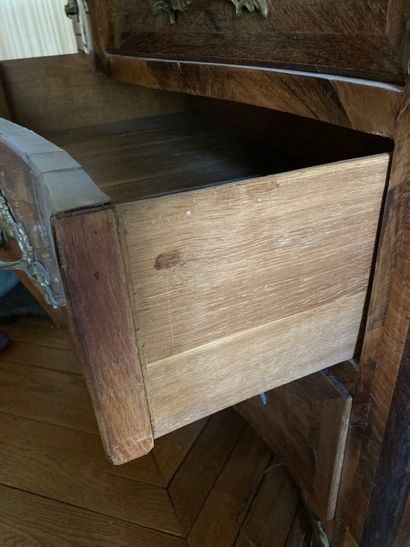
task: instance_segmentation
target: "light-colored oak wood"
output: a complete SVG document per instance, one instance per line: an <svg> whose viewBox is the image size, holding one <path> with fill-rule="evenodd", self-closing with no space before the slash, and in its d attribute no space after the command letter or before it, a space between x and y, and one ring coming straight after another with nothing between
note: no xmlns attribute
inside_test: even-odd
<svg viewBox="0 0 410 547"><path fill-rule="evenodd" d="M264 481L258 484L258 469L264 469L269 451L254 431L249 430L245 440L236 445L245 427L243 419L231 409L162 438L153 452L132 462L119 466L112 466L106 461L97 435L72 430L68 424L50 425L56 410L52 404L44 405L43 413L32 420L32 390L46 397L59 377L72 377L67 367L62 365L51 381L45 367L47 350L52 361L55 355L56 336L50 323L39 321L44 331L40 348L43 352L41 367L35 361L35 353L19 352L24 349L22 342L15 345L15 361L24 362L28 381L21 385L21 393L28 397L20 397L19 412L23 417L13 416L13 407L9 407L10 414L0 413L0 545L7 547L30 544L50 547L80 545L108 547L183 547L187 542L176 533L186 535L196 520L207 523L218 533L219 523L223 526L222 540L228 538L223 547L231 547L235 529L245 516L243 500L249 497L253 500L249 525L253 531L258 522L263 526L263 537L268 539L271 530L277 528L282 533L273 535L279 540L290 522L288 509L278 492L287 492L293 488L288 476L286 485L282 479L267 489ZM76 406L84 415L88 411L80 399L85 390L59 392L60 407L69 414ZM39 320L19 320L19 338L34 338ZM7 375L14 364L5 359L5 366L0 368L0 385L5 385L0 401L8 386ZM303 532L293 523L289 537L296 539L286 547L301 547L300 541ZM174 476L167 489L157 486L166 486L155 464L156 458L161 471ZM216 490L217 504L205 502ZM62 360L68 360L69 351L60 350ZM29 368L39 373L32 383ZM265 508L269 513L269 519L261 522ZM50 347L45 338L49 323ZM225 511L224 499L234 509ZM172 504L181 527L180 532L175 519ZM241 513L239 521L234 518L236 510ZM16 392L12 386L10 399ZM93 414L89 404L88 415ZM217 480L222 473L225 479Z"/></svg>
<svg viewBox="0 0 410 547"><path fill-rule="evenodd" d="M366 295L364 291L353 295L341 297L329 303L246 331L237 335L233 335L172 357L148 364L144 368L144 377L150 409L152 424L155 438L195 420L256 395L262 391L272 389L332 365L332 363L348 359L354 354Z"/></svg>
<svg viewBox="0 0 410 547"><path fill-rule="evenodd" d="M145 365L178 354L227 336L334 301L340 296L356 294L366 290L389 158L386 153L372 157L354 160L183 193L118 205L115 210L120 218L122 236L128 257L130 281L134 298L132 303L142 361Z"/></svg>
<svg viewBox="0 0 410 547"><path fill-rule="evenodd" d="M155 437L175 428L247 398L353 356L361 322L389 158L386 154L174 195L117 205L131 286L132 305Z"/></svg>

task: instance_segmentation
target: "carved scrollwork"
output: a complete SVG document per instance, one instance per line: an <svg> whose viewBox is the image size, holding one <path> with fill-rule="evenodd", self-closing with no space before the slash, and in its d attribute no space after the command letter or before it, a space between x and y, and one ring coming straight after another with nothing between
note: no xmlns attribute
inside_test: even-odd
<svg viewBox="0 0 410 547"><path fill-rule="evenodd" d="M194 0L151 0L154 14L158 15L161 11L165 11L168 15L171 23L174 24L176 21L176 14L185 10ZM265 19L268 15L269 10L267 0L229 0L233 3L237 15L241 14L244 7L250 12L258 11Z"/></svg>

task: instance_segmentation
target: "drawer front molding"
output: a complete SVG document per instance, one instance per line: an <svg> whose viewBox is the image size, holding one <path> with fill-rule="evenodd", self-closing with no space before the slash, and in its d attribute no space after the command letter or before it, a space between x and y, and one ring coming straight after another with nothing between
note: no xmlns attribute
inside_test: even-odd
<svg viewBox="0 0 410 547"><path fill-rule="evenodd" d="M164 11L168 14L171 25L176 23L176 14L185 10L192 4L192 0L151 0L152 4L153 12L157 15ZM269 11L268 5L266 0L231 0L234 6L237 15L241 15L244 7L250 12L258 11L262 17L267 18Z"/></svg>

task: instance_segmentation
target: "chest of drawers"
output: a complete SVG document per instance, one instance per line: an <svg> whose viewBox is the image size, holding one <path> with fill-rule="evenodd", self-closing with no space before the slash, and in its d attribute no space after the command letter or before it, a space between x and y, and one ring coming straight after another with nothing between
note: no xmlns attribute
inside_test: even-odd
<svg viewBox="0 0 410 547"><path fill-rule="evenodd" d="M355 381L349 385L349 422L331 442L338 450L337 481L334 469L326 475L334 502L318 505L319 494L302 475L300 482L336 546L352 543L393 545L391 538L403 537L403 492L388 485L406 475L403 416L409 407L402 394L407 367L406 346L410 300L408 281L408 92L405 82L407 67L407 2L331 2L291 3L284 1L235 5L227 1L179 3L91 1L90 10L95 46L94 61L108 76L125 83L183 94L180 112L73 129L48 131L47 141L7 121L1 125L3 218L9 215L6 260L16 259L19 241L13 223L20 223L33 249L26 282L68 332L83 363L107 455L118 464L148 452L155 438L233 404L269 438L265 428L279 432L282 452L287 445L283 421L290 396L317 397L322 391L308 382L279 395L270 414L255 397L344 361L356 359ZM396 526L384 526L373 517L384 507ZM396 450L401 463L393 468L387 463ZM334 397L325 387L321 408ZM402 429L398 440L392 420ZM311 428L305 439L317 439Z"/></svg>

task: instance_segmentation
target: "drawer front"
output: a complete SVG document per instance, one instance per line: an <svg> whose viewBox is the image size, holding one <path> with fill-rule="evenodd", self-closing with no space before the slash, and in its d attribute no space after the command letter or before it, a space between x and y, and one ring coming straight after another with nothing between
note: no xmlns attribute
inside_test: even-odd
<svg viewBox="0 0 410 547"><path fill-rule="evenodd" d="M355 351L364 306L389 159L387 154L375 156L187 192L118 205L116 209L120 222L139 348L155 435L159 436L201 417L270 389L352 357Z"/></svg>
<svg viewBox="0 0 410 547"><path fill-rule="evenodd" d="M152 0L135 2L130 0L108 0L103 8L100 1L94 0L92 10L97 41L102 42L105 49L116 54L236 64L249 64L284 67L332 73L342 73L395 82L402 82L404 77L398 61L400 47L406 19L404 11L400 12L393 0L371 0L371 2L343 0L330 0L318 2L311 2L288 0L253 0L249 2L252 12L245 7L239 9L237 0L216 0L212 2L197 0Z"/></svg>

